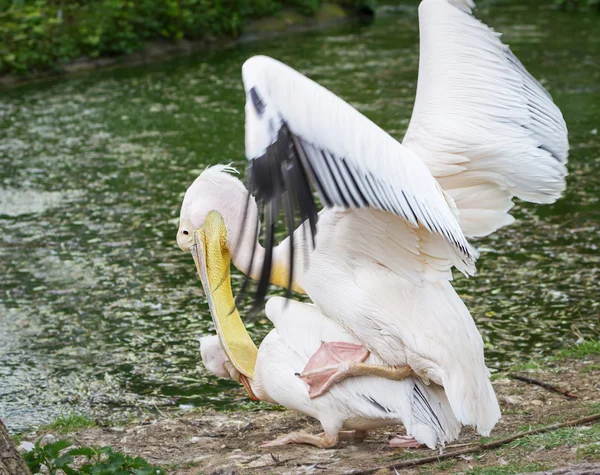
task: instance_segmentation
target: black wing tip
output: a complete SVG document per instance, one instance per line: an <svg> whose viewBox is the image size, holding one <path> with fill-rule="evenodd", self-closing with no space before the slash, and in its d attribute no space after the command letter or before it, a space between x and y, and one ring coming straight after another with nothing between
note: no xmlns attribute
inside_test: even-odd
<svg viewBox="0 0 600 475"><path fill-rule="evenodd" d="M260 96L256 88L257 87L251 87L249 91L250 96L252 101L252 103L256 111L260 118L264 114L266 107L265 103L264 102Z"/></svg>
<svg viewBox="0 0 600 475"><path fill-rule="evenodd" d="M295 215L299 214L302 223L308 222L314 248L318 216L316 205L310 186L309 173L305 168L302 157L304 152L299 139L292 134L284 121L277 134L277 139L269 145L263 155L250 160L247 174L248 180L247 185L249 190L256 198L265 218L264 233L264 243L265 251L262 269L254 298L254 309L262 307L269 288L273 263L273 252L275 245L276 225L281 207L283 209L284 219L290 241L290 250L288 264L289 272L286 297L290 297L294 274L294 253L295 249L294 236L296 222ZM255 106L262 104L256 92L256 103L251 89L250 93ZM242 289L246 290L247 285Z"/></svg>

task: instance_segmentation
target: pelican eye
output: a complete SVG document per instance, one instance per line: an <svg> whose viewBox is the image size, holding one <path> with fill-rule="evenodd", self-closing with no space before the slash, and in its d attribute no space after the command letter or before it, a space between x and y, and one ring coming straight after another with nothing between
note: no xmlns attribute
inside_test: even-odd
<svg viewBox="0 0 600 475"><path fill-rule="evenodd" d="M189 231L188 230L184 230L181 232L185 235L189 235Z"/></svg>

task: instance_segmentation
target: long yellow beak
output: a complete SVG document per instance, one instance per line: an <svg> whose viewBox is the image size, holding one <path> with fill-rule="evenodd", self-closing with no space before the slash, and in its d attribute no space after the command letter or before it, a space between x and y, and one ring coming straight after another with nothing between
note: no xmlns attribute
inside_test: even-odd
<svg viewBox="0 0 600 475"><path fill-rule="evenodd" d="M207 298L213 320L222 346L234 368L241 374L252 379L254 374L258 350L247 331L236 308L231 288L230 269L230 254L226 247L227 231L222 216L214 210L208 216L203 226L194 232L194 244L190 249Z"/></svg>

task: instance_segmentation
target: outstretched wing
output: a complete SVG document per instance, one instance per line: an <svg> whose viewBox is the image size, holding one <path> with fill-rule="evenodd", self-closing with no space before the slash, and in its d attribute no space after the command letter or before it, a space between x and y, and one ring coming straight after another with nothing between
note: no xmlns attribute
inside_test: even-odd
<svg viewBox="0 0 600 475"><path fill-rule="evenodd" d="M264 296L270 272L270 256L276 219L282 205L290 237L295 227L294 216L299 215L301 221L308 221L314 237L317 215L309 184L314 184L324 205L351 208L373 207L395 214L411 223L441 235L462 254L464 260L472 264L475 257L461 230L447 197L422 161L413 153L348 104L326 89L287 66L271 58L259 56L247 60L242 69L246 98L246 153L249 160L249 189L263 205L266 231L265 245L267 249L258 296Z"/></svg>
<svg viewBox="0 0 600 475"><path fill-rule="evenodd" d="M461 226L466 236L484 236L513 221L509 213L513 197L538 203L550 203L559 198L565 187L566 167L569 146L566 126L560 111L544 88L533 78L495 32L468 13L463 0L424 0L419 7L420 37L419 77L415 104L410 124L403 143L424 161L443 188L455 200Z"/></svg>

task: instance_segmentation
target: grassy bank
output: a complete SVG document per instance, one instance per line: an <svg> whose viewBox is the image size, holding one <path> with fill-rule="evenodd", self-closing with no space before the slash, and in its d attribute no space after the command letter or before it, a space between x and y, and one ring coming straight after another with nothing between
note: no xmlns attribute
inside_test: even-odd
<svg viewBox="0 0 600 475"><path fill-rule="evenodd" d="M315 433L322 429L313 419L288 411L267 411L264 404L249 403L240 411L224 413L197 410L176 415L165 415L117 427L98 424L92 419L73 414L67 415L34 433L22 435L21 440L36 441L50 433L54 439L66 438L77 447L98 447L131 457L142 456L147 467L159 468L166 473L190 474L207 473L287 473L316 467L333 474L354 473L373 473L379 468L378 475L395 473L389 466L411 463L425 457L439 456L439 452L426 449L389 449L386 442L393 429L374 431L363 441L342 442L333 450L323 450L307 446L290 446L264 451L259 444L292 431L303 430ZM489 438L481 439L471 428L464 428L460 438L445 449L447 455L487 445L482 449L408 468L398 468L396 473L506 475L548 470L573 464L596 464L600 471L600 420L568 426L567 422L600 414L600 342L590 341L565 350L550 358L539 359L510 368L505 372L494 376L493 381L504 416ZM568 391L571 397L547 388L513 379L516 374ZM521 435L525 432L557 424L567 425L541 433ZM522 436L496 446L497 441L516 435ZM111 455L116 460L122 460L121 456Z"/></svg>
<svg viewBox="0 0 600 475"><path fill-rule="evenodd" d="M142 50L148 41L162 40L172 42L180 40L195 40L238 36L251 19L278 15L283 7L292 7L302 14L311 15L321 7L323 0L78 0L0 0L0 75L27 75L51 71L61 72L63 65L82 57L93 58L126 55ZM328 0L352 9L373 8L373 0Z"/></svg>

